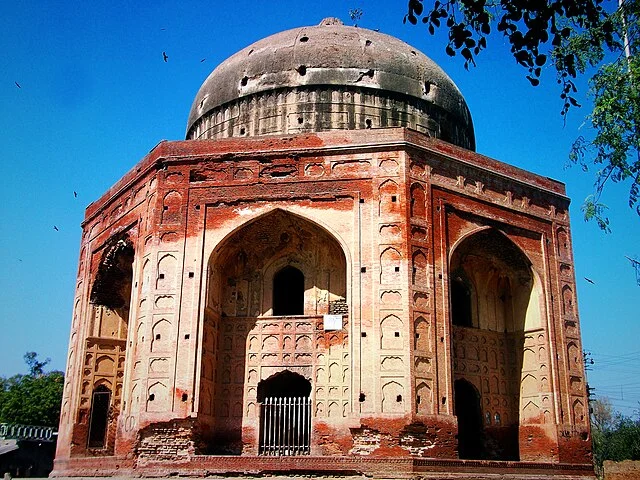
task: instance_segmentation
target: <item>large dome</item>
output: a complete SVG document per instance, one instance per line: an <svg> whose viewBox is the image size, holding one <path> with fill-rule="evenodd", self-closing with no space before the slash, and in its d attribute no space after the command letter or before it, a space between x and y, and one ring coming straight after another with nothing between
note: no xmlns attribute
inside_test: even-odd
<svg viewBox="0 0 640 480"><path fill-rule="evenodd" d="M476 149L471 117L464 98L454 83L438 65L416 49L396 38L372 30L346 26L336 19L325 19L320 25L293 29L275 34L246 47L219 65L203 83L196 96L190 112L187 128L187 139L217 138L330 130L406 126L469 149Z"/></svg>

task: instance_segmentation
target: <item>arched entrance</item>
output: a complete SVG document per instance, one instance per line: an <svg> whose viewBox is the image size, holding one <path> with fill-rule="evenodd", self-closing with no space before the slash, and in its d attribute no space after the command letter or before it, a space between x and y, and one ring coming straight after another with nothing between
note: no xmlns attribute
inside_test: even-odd
<svg viewBox="0 0 640 480"><path fill-rule="evenodd" d="M92 402L90 418L88 445L89 448L104 448L106 445L106 439L109 416L109 410L111 399L111 392L105 385L100 385L94 389L92 397Z"/></svg>
<svg viewBox="0 0 640 480"><path fill-rule="evenodd" d="M133 282L133 267L135 254L131 238L132 232L115 235L108 240L100 251L95 252L92 261L93 276L90 294L91 307L88 312L88 329L84 347L84 367L81 382L82 400L77 414L78 422L74 427L72 447L72 454L85 454L88 449L101 449L100 454L111 454L114 448L118 417L120 413L123 387L123 372L126 361L130 306Z"/></svg>
<svg viewBox="0 0 640 480"><path fill-rule="evenodd" d="M521 411L521 395L538 395L538 391L524 392L521 386L529 371L539 369L539 364L526 358L525 339L544 337L539 298L530 261L512 241L496 229L486 229L472 235L461 242L452 254L450 264L450 319L452 327L453 371L455 383L455 402L454 409L459 425L459 453L461 458L479 458L509 460L519 460L519 427L523 422Z"/></svg>
<svg viewBox="0 0 640 480"><path fill-rule="evenodd" d="M322 325L324 314L335 313L347 318L347 265L345 253L336 238L318 224L294 214L277 209L244 224L228 236L212 253L208 266L208 287L203 330L203 347L198 410L198 421L211 454L280 454L305 453L300 448L303 442L308 449L308 435L292 448L279 437L271 437L270 452L258 445L265 426L263 414L268 409L275 416L275 407L284 410L291 408L310 422L306 409L309 402L309 382L290 373L296 371L313 372L317 366L319 372L329 372L329 358L316 352L325 347L314 336L316 325ZM333 348L347 348L346 341L336 332ZM285 397L303 399L292 405L282 405ZM272 379L267 383L261 382L265 376ZM291 371L272 377L273 373ZM318 366L318 357L325 363Z"/></svg>
<svg viewBox="0 0 640 480"><path fill-rule="evenodd" d="M480 401L480 396L476 388L469 382L465 380L456 380L454 384L454 396L455 406L454 413L458 420L458 450L459 458L464 459L478 459L483 458L483 422Z"/></svg>
<svg viewBox="0 0 640 480"><path fill-rule="evenodd" d="M259 453L263 455L301 455L310 454L311 415L311 404L310 399L311 383L300 375L286 370L258 383L258 400L261 404L260 415L260 430Z"/></svg>

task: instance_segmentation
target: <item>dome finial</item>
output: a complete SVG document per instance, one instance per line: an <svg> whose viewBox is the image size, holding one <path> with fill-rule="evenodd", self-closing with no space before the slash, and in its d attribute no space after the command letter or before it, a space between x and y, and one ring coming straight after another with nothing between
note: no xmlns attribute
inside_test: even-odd
<svg viewBox="0 0 640 480"><path fill-rule="evenodd" d="M333 17L326 17L321 21L319 25L321 26L340 25L344 25L344 23L339 18Z"/></svg>

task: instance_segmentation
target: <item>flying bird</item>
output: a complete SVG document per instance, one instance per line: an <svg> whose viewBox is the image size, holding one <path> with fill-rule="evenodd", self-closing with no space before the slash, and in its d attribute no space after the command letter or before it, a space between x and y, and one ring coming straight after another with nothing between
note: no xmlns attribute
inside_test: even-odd
<svg viewBox="0 0 640 480"><path fill-rule="evenodd" d="M200 63L204 62L206 59L207 58L204 58L200 60Z"/></svg>
<svg viewBox="0 0 640 480"><path fill-rule="evenodd" d="M74 198L77 198L77 192L75 191L73 191Z"/></svg>
<svg viewBox="0 0 640 480"><path fill-rule="evenodd" d="M165 62L169 61L168 60L168 54L167 56L166 52L163 51L162 53L164 61Z"/></svg>
<svg viewBox="0 0 640 480"><path fill-rule="evenodd" d="M59 231L58 227L55 225L54 224L53 228L55 231Z"/></svg>
<svg viewBox="0 0 640 480"><path fill-rule="evenodd" d="M14 81L14 82L17 87L18 88L20 88L21 90L21 85L16 81Z"/></svg>
<svg viewBox="0 0 640 480"><path fill-rule="evenodd" d="M166 28L160 28L161 32L162 31L166 30Z"/></svg>
<svg viewBox="0 0 640 480"><path fill-rule="evenodd" d="M592 284L594 284L596 283L592 280L586 277L583 278L588 282Z"/></svg>

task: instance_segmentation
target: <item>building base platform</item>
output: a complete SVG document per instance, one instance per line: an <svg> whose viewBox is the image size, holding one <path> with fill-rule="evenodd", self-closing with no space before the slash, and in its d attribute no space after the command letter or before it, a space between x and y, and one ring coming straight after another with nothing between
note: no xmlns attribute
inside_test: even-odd
<svg viewBox="0 0 640 480"><path fill-rule="evenodd" d="M217 456L203 455L191 457L188 461L143 461L122 457L98 457L57 460L51 477L113 477L126 478L195 477L221 477L264 476L275 477L284 475L288 477L305 476L328 478L364 477L378 479L460 480L491 479L532 480L595 480L592 464L568 464L506 461L379 457L349 457L284 456L280 457L258 456Z"/></svg>

